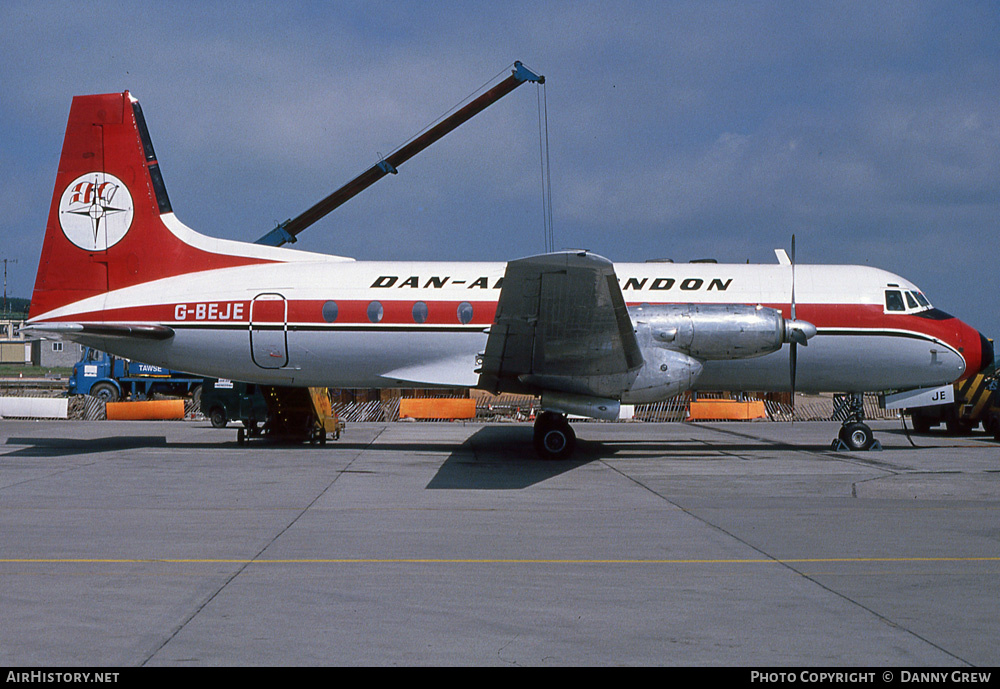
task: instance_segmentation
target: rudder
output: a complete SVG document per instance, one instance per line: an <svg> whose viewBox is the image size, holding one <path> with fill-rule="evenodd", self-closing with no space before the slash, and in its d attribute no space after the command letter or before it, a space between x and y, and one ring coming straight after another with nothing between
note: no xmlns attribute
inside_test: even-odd
<svg viewBox="0 0 1000 689"><path fill-rule="evenodd" d="M134 254L135 244L128 236L133 227L158 219L160 204L170 205L160 177L159 195L153 186L149 166L156 166L151 144L143 145L135 113L141 113L137 102L125 93L82 96L73 99L53 194L31 306L32 318L65 304L108 291L124 283L120 271L113 263L117 249Z"/></svg>

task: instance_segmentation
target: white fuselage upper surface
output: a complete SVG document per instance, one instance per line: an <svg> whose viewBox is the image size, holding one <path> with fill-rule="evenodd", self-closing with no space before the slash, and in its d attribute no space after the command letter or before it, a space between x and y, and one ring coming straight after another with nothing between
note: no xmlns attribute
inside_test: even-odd
<svg viewBox="0 0 1000 689"><path fill-rule="evenodd" d="M483 354L502 284L506 263L366 262L281 250L281 255L295 254L296 260L204 271L153 281L85 299L42 315L38 321L151 323L171 327L176 335L164 341L130 340L92 335L78 340L124 356L193 373L262 383L339 387L476 386L477 356ZM804 391L855 391L940 385L956 380L965 370L965 360L938 325L916 312L887 313L884 294L888 286L915 293L916 287L896 275L868 267L800 265L795 267L796 318L814 323L819 333L798 354L797 389ZM674 303L733 303L770 306L789 317L793 273L788 265L641 263L614 266L627 305ZM726 390L787 390L790 384L788 348L753 359L707 362L696 388Z"/></svg>

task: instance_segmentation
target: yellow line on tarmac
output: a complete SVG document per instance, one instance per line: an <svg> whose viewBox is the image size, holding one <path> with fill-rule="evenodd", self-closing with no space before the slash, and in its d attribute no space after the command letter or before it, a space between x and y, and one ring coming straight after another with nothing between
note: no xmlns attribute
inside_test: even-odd
<svg viewBox="0 0 1000 689"><path fill-rule="evenodd" d="M0 558L0 564L235 564L244 565L255 564L268 565L307 564L542 564L565 565L678 565L701 564L803 564L826 563L923 563L946 562L1000 562L1000 557L859 557L776 559L765 558L733 559L559 559L537 558L298 558L280 559L166 558Z"/></svg>

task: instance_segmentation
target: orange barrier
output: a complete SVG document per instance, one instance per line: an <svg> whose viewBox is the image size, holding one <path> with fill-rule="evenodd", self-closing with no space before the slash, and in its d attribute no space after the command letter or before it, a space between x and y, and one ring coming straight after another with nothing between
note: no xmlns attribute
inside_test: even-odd
<svg viewBox="0 0 1000 689"><path fill-rule="evenodd" d="M690 402L688 421L708 420L747 420L759 418L766 418L766 411L763 401L710 400L699 400Z"/></svg>
<svg viewBox="0 0 1000 689"><path fill-rule="evenodd" d="M106 404L106 416L108 420L151 420L184 419L184 403L182 399L172 400L138 401L132 402L110 402Z"/></svg>
<svg viewBox="0 0 1000 689"><path fill-rule="evenodd" d="M476 409L476 403L475 399L455 398L400 398L399 418L430 419L470 419L475 417Z"/></svg>

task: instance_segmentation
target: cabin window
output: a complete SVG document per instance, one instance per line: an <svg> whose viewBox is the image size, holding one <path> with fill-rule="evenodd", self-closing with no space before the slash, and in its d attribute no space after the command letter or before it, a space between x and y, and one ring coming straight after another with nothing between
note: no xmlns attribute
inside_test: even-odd
<svg viewBox="0 0 1000 689"><path fill-rule="evenodd" d="M457 313L459 321L463 324L468 324L473 319L473 306L468 302L463 302L458 306Z"/></svg>
<svg viewBox="0 0 1000 689"><path fill-rule="evenodd" d="M338 304L334 301L326 301L322 308L322 316L325 322L332 323L336 321L338 314Z"/></svg>
<svg viewBox="0 0 1000 689"><path fill-rule="evenodd" d="M384 312L381 303L377 301L371 301L366 312L371 323L378 323L382 320Z"/></svg>
<svg viewBox="0 0 1000 689"><path fill-rule="evenodd" d="M921 306L925 307L929 307L931 306L929 302L923 294L919 292L915 292L914 294L917 300Z"/></svg>
<svg viewBox="0 0 1000 689"><path fill-rule="evenodd" d="M908 309L916 309L920 307L916 300L912 292L907 292L905 293Z"/></svg>
<svg viewBox="0 0 1000 689"><path fill-rule="evenodd" d="M428 317L428 307L424 301L414 303L412 310L412 315L414 322L420 324L425 323Z"/></svg>
<svg viewBox="0 0 1000 689"><path fill-rule="evenodd" d="M887 290L885 293L886 310L892 312L903 312L906 310L901 292L896 290Z"/></svg>

